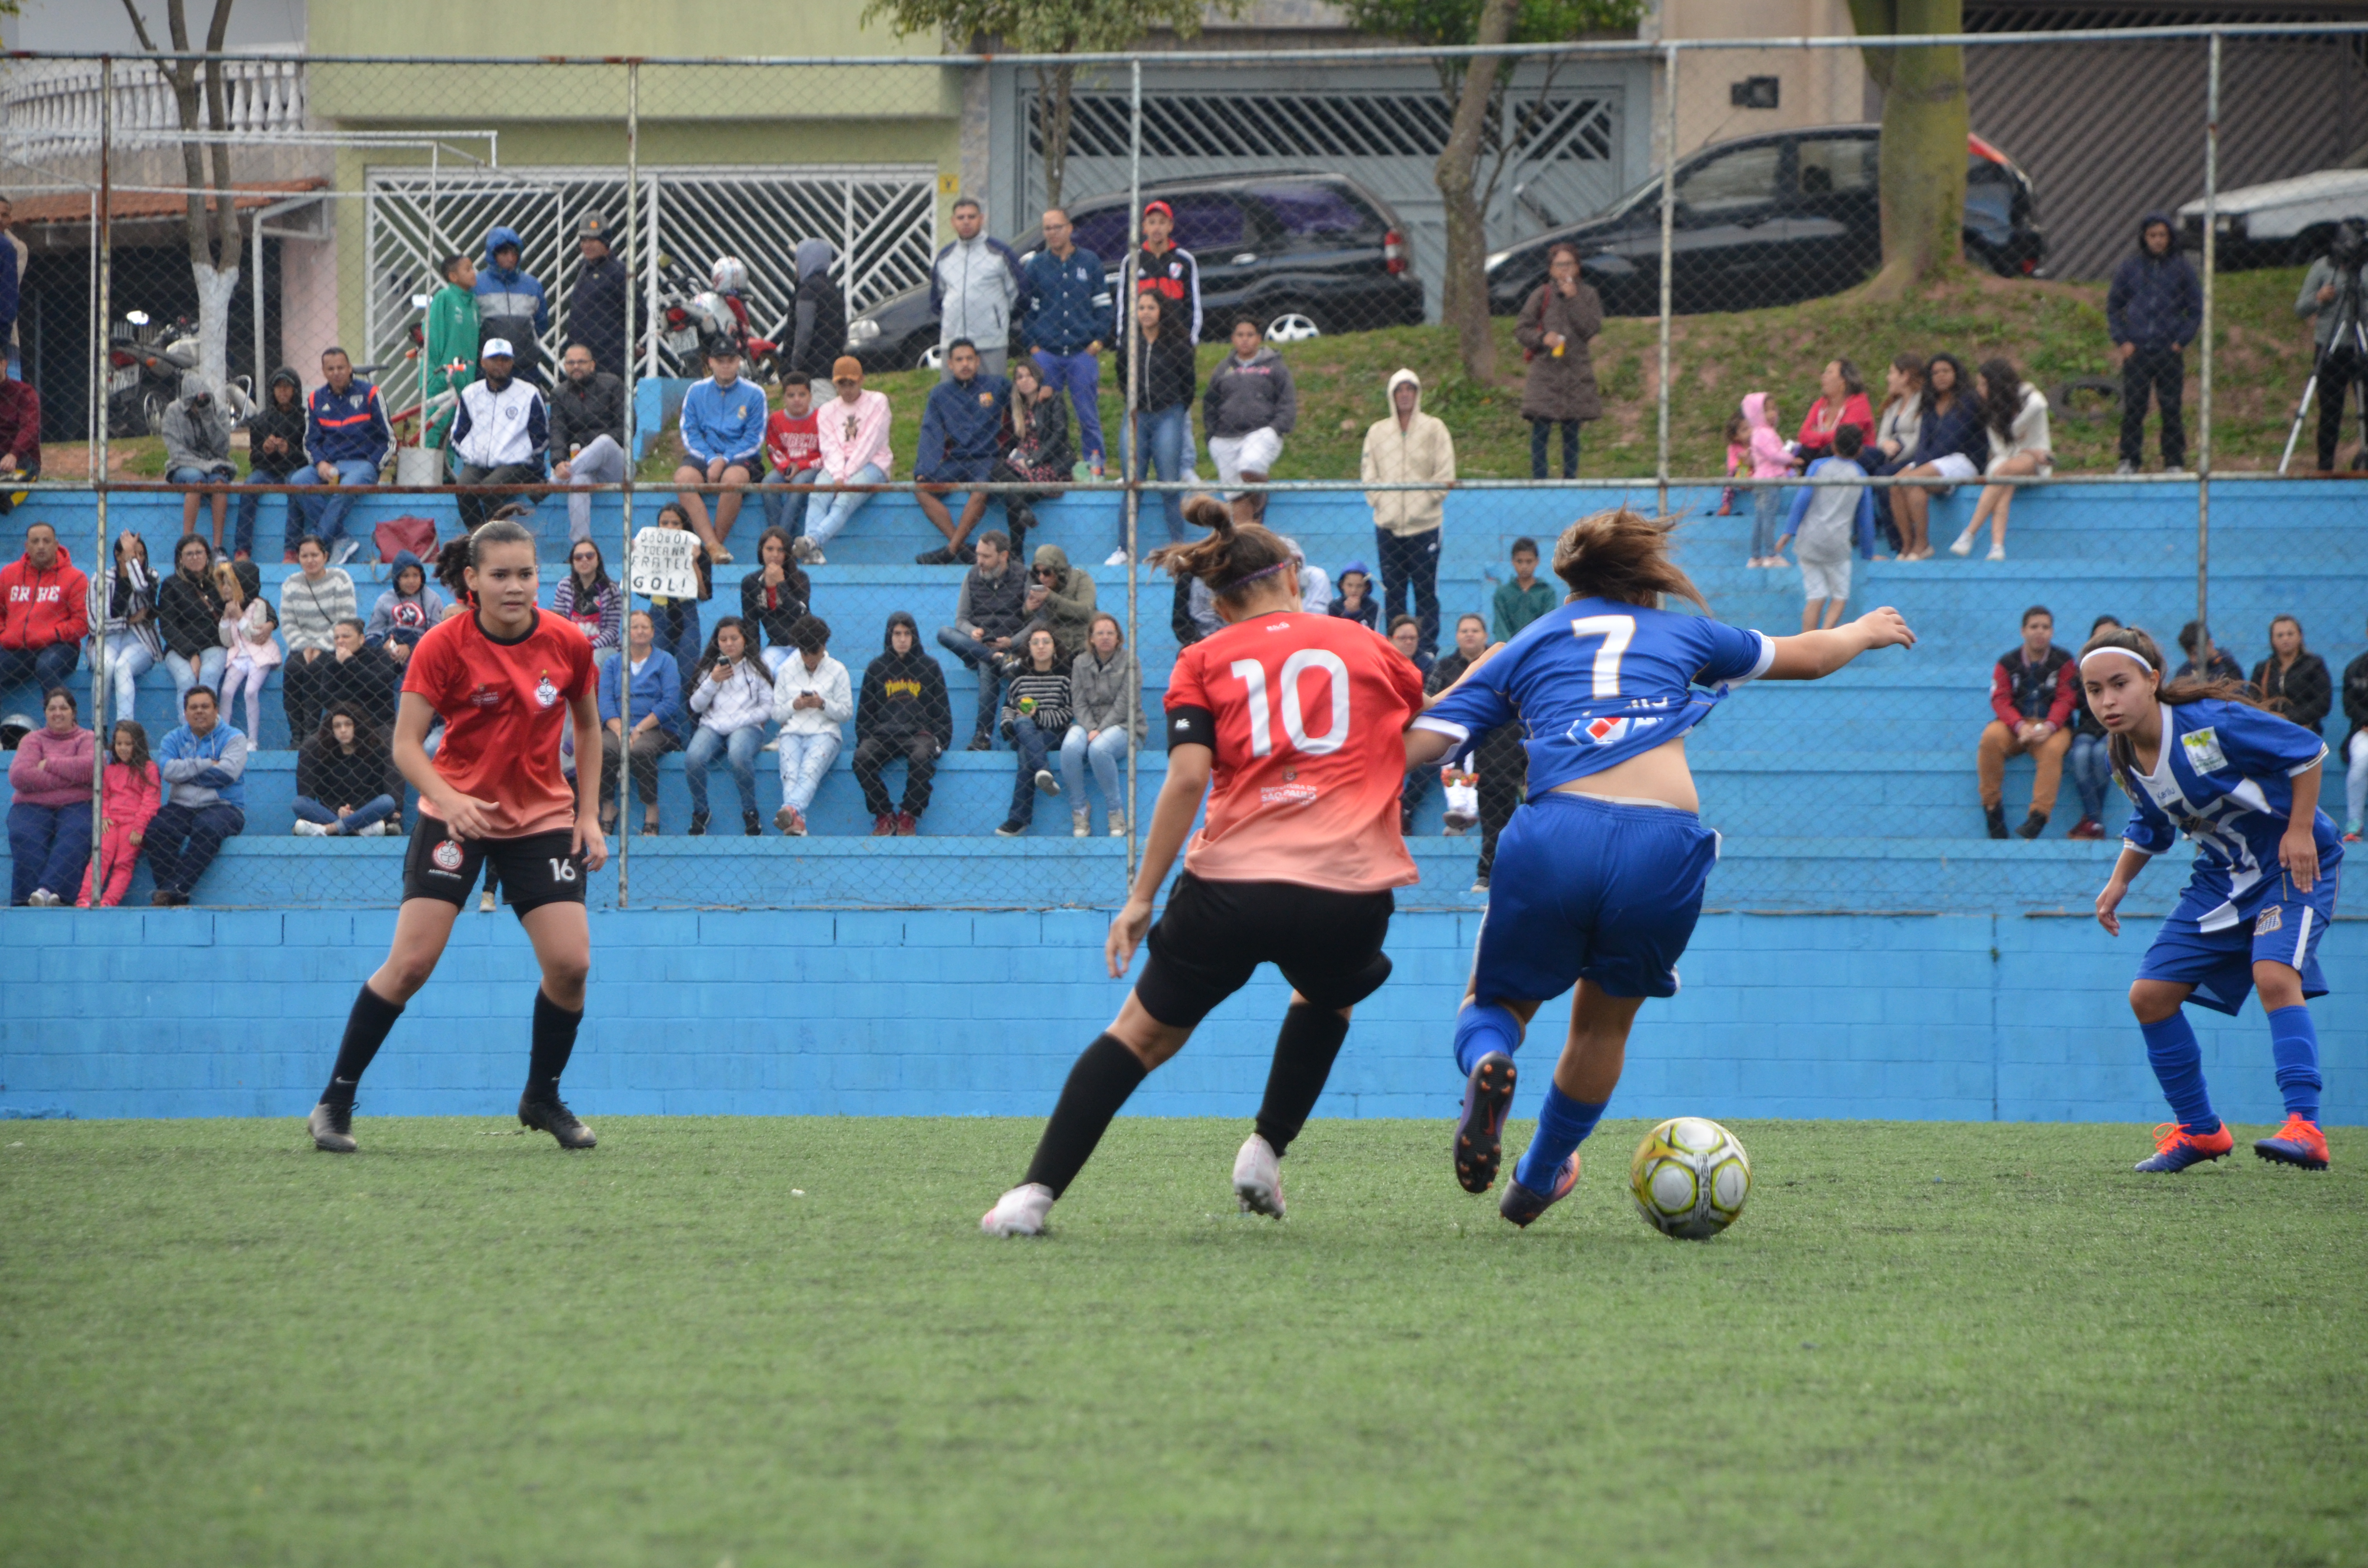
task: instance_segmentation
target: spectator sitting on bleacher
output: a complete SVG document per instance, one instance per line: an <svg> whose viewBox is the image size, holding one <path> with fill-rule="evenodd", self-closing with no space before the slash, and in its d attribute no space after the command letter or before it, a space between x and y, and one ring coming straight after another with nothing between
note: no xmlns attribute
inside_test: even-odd
<svg viewBox="0 0 2368 1568"><path fill-rule="evenodd" d="M2030 812L2014 835L2028 841L2041 835L2052 812L2070 737L2067 728L2078 692L2078 667L2072 656L2052 643L2053 614L2044 606L2032 606L2023 613L2021 643L1998 659L1992 676L1991 707L1996 717L1984 728L1977 750L1977 778L1989 838L2009 837L2003 804L2004 768L2007 759L2028 753L2035 758L2036 771Z"/></svg>
<svg viewBox="0 0 2368 1568"><path fill-rule="evenodd" d="M1030 617L1025 604L1031 588L1028 576L1015 563L1003 533L989 529L975 542L976 561L963 579L952 625L939 628L937 642L978 674L975 725L968 750L991 751L993 725L1000 705L1000 667Z"/></svg>
<svg viewBox="0 0 2368 1568"><path fill-rule="evenodd" d="M2073 682L2075 688L2075 716L2066 766L2082 806L2082 816L2066 835L2072 839L2095 840L2104 838L2101 817L2112 779L2108 733L2090 709L2076 668ZM2089 642L2104 630L2122 630L2122 623L2114 615L2100 615L2092 624Z"/></svg>
<svg viewBox="0 0 2368 1568"><path fill-rule="evenodd" d="M1279 535L1282 545L1289 551L1302 584L1302 608L1304 613L1327 614L1333 594L1329 576L1323 569L1309 562L1296 540ZM1213 597L1197 578L1191 578L1201 589L1201 597L1194 601L1196 618L1203 603L1208 607L1211 619L1214 622ZM1213 623L1209 630L1212 632L1220 623Z"/></svg>
<svg viewBox="0 0 2368 1568"><path fill-rule="evenodd" d="M40 478L40 414L39 395L34 386L10 376L0 381L0 480L31 480ZM17 502L16 494L0 490L0 516L13 509Z"/></svg>
<svg viewBox="0 0 2368 1568"><path fill-rule="evenodd" d="M224 561L214 563L215 595L223 607L217 635L227 652L219 699L222 718L228 719L237 693L245 692L248 735L260 734L262 691L271 670L280 666L283 655L275 633L279 621L270 605L259 593L250 593L247 582L235 568L244 563ZM291 740L304 733L291 730Z"/></svg>
<svg viewBox="0 0 2368 1568"><path fill-rule="evenodd" d="M871 497L871 491L837 488L883 483L894 463L890 442L892 412L885 395L864 389L862 364L851 356L840 356L832 368L831 378L836 396L818 409L816 431L821 464L814 487L834 491L828 496L809 498L806 532L798 539L799 561L808 565L824 563L823 548Z"/></svg>
<svg viewBox="0 0 2368 1568"><path fill-rule="evenodd" d="M0 690L29 682L44 692L64 685L80 662L80 642L88 633L88 581L60 543L52 525L37 521L27 528L24 556L0 571Z"/></svg>
<svg viewBox="0 0 2368 1568"><path fill-rule="evenodd" d="M1439 656L1429 668L1424 683L1427 695L1435 696L1455 681L1485 651L1488 642L1487 622L1478 613L1465 612L1454 624L1452 650ZM1435 770L1428 766L1410 770L1401 791L1401 833L1412 832L1414 810L1427 791ZM1460 835L1476 820L1453 816L1453 801L1451 797L1451 813L1444 831L1451 835ZM1475 772L1476 763L1461 771Z"/></svg>
<svg viewBox="0 0 2368 1568"><path fill-rule="evenodd" d="M324 709L342 704L352 708L385 733L393 730L404 665L393 656L391 645L369 642L364 623L358 618L347 618L336 623L332 654L319 667L319 683Z"/></svg>
<svg viewBox="0 0 2368 1568"><path fill-rule="evenodd" d="M247 737L220 720L214 692L201 686L191 689L183 699L184 722L165 735L158 747L159 768L168 797L151 822L144 842L156 886L151 903L165 907L186 905L196 883L217 855L222 842L244 832L244 774L249 749Z"/></svg>
<svg viewBox="0 0 2368 1568"><path fill-rule="evenodd" d="M2206 626L2196 620L2183 623L2176 640L2186 657L2175 672L2174 678L2192 678L2207 681L2225 679L2241 683L2246 679L2243 667L2236 656L2216 645Z"/></svg>
<svg viewBox="0 0 2368 1568"><path fill-rule="evenodd" d="M278 615L288 656L283 674L283 699L291 740L309 734L317 727L326 699L323 691L326 662L335 655L336 622L359 615L357 597L350 574L329 564L324 540L309 535L298 542L297 560L302 570L283 580Z"/></svg>
<svg viewBox="0 0 2368 1568"><path fill-rule="evenodd" d="M689 486L702 484L746 485L763 472L761 452L768 416L766 395L755 383L740 379L741 350L727 340L712 347L708 356L709 377L693 384L685 396L677 429L685 459L674 475L676 484ZM735 488L719 494L712 528L705 502L697 490L686 488L677 493L677 502L716 563L728 563L734 559L725 545L743 503L743 493Z"/></svg>
<svg viewBox="0 0 2368 1568"><path fill-rule="evenodd" d="M120 717L136 717L137 681L165 653L157 630L157 585L152 571L144 540L135 530L118 534L114 545L114 564L92 586L88 618L98 627L94 638L113 684L115 709Z"/></svg>
<svg viewBox="0 0 2368 1568"><path fill-rule="evenodd" d="M1071 713L1070 676L1058 661L1056 644L1049 629L1035 626L1026 634L1024 655L1008 662L1006 671L1006 704L1001 716L1002 728L1014 745L1017 760L1011 806L1006 822L995 830L998 837L1024 835L1032 821L1035 794L1058 795L1061 784L1047 765L1051 749L1069 728Z"/></svg>
<svg viewBox="0 0 2368 1568"><path fill-rule="evenodd" d="M1554 586L1536 578L1540 552L1534 540L1525 537L1514 540L1508 557L1515 577L1512 582L1500 585L1493 597L1490 635L1493 642L1508 642L1534 619L1553 609L1560 599Z"/></svg>
<svg viewBox="0 0 2368 1568"><path fill-rule="evenodd" d="M851 766L873 821L872 836L914 835L929 801L936 758L951 744L951 705L941 667L919 645L916 623L909 614L898 610L888 617L882 653L866 667L856 711L857 745ZM880 774L900 755L908 760L908 774L901 810L894 808Z"/></svg>
<svg viewBox="0 0 2368 1568"><path fill-rule="evenodd" d="M2347 764L2345 841L2358 842L2368 824L2368 653L2364 653L2348 665L2344 672L2341 699L2348 728L2340 752Z"/></svg>
<svg viewBox="0 0 2368 1568"><path fill-rule="evenodd" d="M616 819L620 757L630 755L635 794L643 805L643 834L655 835L660 830L657 765L663 755L680 746L684 708L679 669L673 656L656 645L650 612L636 609L628 619L626 654L601 666L598 705L604 731L601 785L603 831L614 830ZM623 721L623 698L629 688L633 722L629 735Z"/></svg>
<svg viewBox="0 0 2368 1568"><path fill-rule="evenodd" d="M379 728L349 704L339 702L330 705L319 729L304 742L298 755L293 834L298 836L373 836L400 832L401 779L393 766L391 751Z"/></svg>
<svg viewBox="0 0 2368 1568"><path fill-rule="evenodd" d="M341 537L357 489L376 485L392 440L392 430L376 388L355 378L350 359L342 347L332 347L322 353L324 385L315 390L309 400L305 447L319 483L337 487L338 494L297 496L302 506L291 506L289 531L291 536L311 535L325 540L338 540L338 559L348 559L359 548L358 541ZM293 563L299 552L290 549L284 560Z"/></svg>
<svg viewBox="0 0 2368 1568"><path fill-rule="evenodd" d="M237 471L230 457L232 424L206 381L196 371L187 371L179 379L179 396L165 409L159 430L165 447L167 483L188 486L211 486L212 549L222 553L228 506L228 492L221 486L237 482ZM184 534L194 533L200 503L209 492L192 487L183 497L182 516Z"/></svg>
<svg viewBox="0 0 2368 1568"><path fill-rule="evenodd" d="M1420 622L1415 616L1401 614L1391 620L1386 636L1393 645L1427 677L1435 662L1435 657L1420 650Z"/></svg>
<svg viewBox="0 0 2368 1568"><path fill-rule="evenodd" d="M2305 648L2302 625L2293 615L2278 615L2269 625L2271 655L2255 666L2249 682L2255 692L2275 711L2316 735L2320 733L2333 704L2333 681L2325 661Z"/></svg>
<svg viewBox="0 0 2368 1568"><path fill-rule="evenodd" d="M1906 351L1895 356L1886 371L1886 399L1877 415L1875 437L1861 451L1858 461L1871 477L1895 475L1909 466L1920 434L1922 391L1927 364L1920 354ZM1873 491L1878 529L1895 553L1906 548L1894 511L1891 488L1885 487Z"/></svg>
<svg viewBox="0 0 2368 1568"><path fill-rule="evenodd" d="M1023 606L1030 617L1027 629L1042 626L1053 632L1062 663L1069 663L1085 648L1096 608L1096 585L1084 569L1071 566L1064 549L1046 543L1037 548Z"/></svg>
<svg viewBox="0 0 2368 1568"><path fill-rule="evenodd" d="M1975 380L1989 448L1985 472L1991 480L2052 476L2052 450L2047 400L2038 388L2023 382L2012 363L2001 357L1984 361ZM1951 547L1952 555L1966 556L1985 519L1992 523L1992 546L1985 559L1995 562L2006 559L2003 543L2016 486L1986 483L1965 531Z"/></svg>
<svg viewBox="0 0 2368 1568"><path fill-rule="evenodd" d="M768 525L793 540L803 532L811 486L822 472L817 417L813 403L812 379L803 373L785 372L782 377L782 408L770 414L766 423L765 455L768 471L762 482Z"/></svg>
<svg viewBox="0 0 2368 1568"><path fill-rule="evenodd" d="M1927 362L1924 390L1919 403L1918 443L1901 476L1964 482L1980 474L1987 465L1989 450L1980 403L1966 381L1963 365L1952 354L1936 353ZM1901 561L1929 559L1932 553L1929 534L1930 504L1952 493L1952 489L1934 490L1912 486L1894 489L1892 500L1902 540Z"/></svg>
<svg viewBox="0 0 2368 1568"><path fill-rule="evenodd" d="M1141 711L1133 698L1137 678L1133 654L1123 647L1123 632L1116 616L1099 611L1092 620L1087 648L1070 666L1072 720L1060 743L1061 773L1071 800L1073 835L1083 837L1090 833L1090 815L1084 787L1085 770L1089 765L1105 800L1110 836L1125 835L1126 813L1119 767L1143 730Z"/></svg>
<svg viewBox="0 0 2368 1568"><path fill-rule="evenodd" d="M252 558L259 513L265 497L255 486L306 483L304 444L306 413L301 379L292 369L282 367L272 373L263 404L251 416L247 427L250 469L241 494L232 540L233 558ZM290 552L298 510L294 495L284 496L288 514L283 522L283 555Z"/></svg>
<svg viewBox="0 0 2368 1568"><path fill-rule="evenodd" d="M971 489L958 522L941 497L955 485L986 481L994 469L1012 385L1004 378L982 375L976 345L958 339L946 353L950 377L932 388L927 397L914 461L913 477L924 485L914 493L917 506L946 540L941 547L920 552L915 557L916 564L973 563L975 557L967 538L982 518L990 496L985 491Z"/></svg>
<svg viewBox="0 0 2368 1568"><path fill-rule="evenodd" d="M619 647L622 640L622 597L615 584L606 576L604 557L596 543L587 539L573 542L570 551L570 570L554 590L552 612L576 625L593 645L596 658Z"/></svg>
<svg viewBox="0 0 2368 1568"><path fill-rule="evenodd" d="M399 665L404 664L420 639L442 619L446 602L442 595L428 585L425 566L412 551L399 551L393 560L390 586L376 600L367 624L367 641L375 646L383 646Z"/></svg>
<svg viewBox="0 0 2368 1568"><path fill-rule="evenodd" d="M1338 592L1326 607L1330 617L1355 619L1378 632L1381 628L1379 602L1372 597L1371 574L1362 561L1352 561L1344 565L1338 577Z"/></svg>
<svg viewBox="0 0 2368 1568"><path fill-rule="evenodd" d="M1247 315L1234 324L1231 353L1213 369L1202 393L1203 420L1208 449L1221 486L1265 483L1282 451L1282 438L1295 428L1295 390L1289 368L1278 351L1264 342L1260 323ZM1234 490L1228 496L1239 522L1260 520L1269 499L1264 492Z"/></svg>
<svg viewBox="0 0 2368 1568"><path fill-rule="evenodd" d="M1821 373L1820 395L1813 402L1800 429L1795 455L1804 465L1835 454L1835 436L1841 427L1851 426L1858 430L1861 449L1873 437L1874 419L1862 380L1854 364L1846 358L1828 361Z"/></svg>
<svg viewBox="0 0 2368 1568"><path fill-rule="evenodd" d="M705 835L710 817L707 771L718 754L723 754L741 802L745 836L758 836L761 831L753 768L772 709L773 685L753 645L753 628L739 617L725 617L719 619L701 659L689 681L689 708L699 719L686 748L685 773L692 807L689 835Z"/></svg>
<svg viewBox="0 0 2368 1568"><path fill-rule="evenodd" d="M175 570L163 580L158 591L158 624L165 649L165 663L176 687L176 708L192 687L202 684L219 690L227 651L219 633L224 606L212 580L211 553L202 540L185 535L174 547Z"/></svg>
<svg viewBox="0 0 2368 1568"><path fill-rule="evenodd" d="M841 746L843 724L855 714L855 703L847 666L826 653L830 630L821 619L807 614L792 625L789 634L790 655L776 670L772 693L772 716L780 727L778 745L782 802L774 823L786 835L802 836L807 832L805 814Z"/></svg>
<svg viewBox="0 0 2368 1568"><path fill-rule="evenodd" d="M541 390L524 378L512 375L517 360L510 341L495 337L485 343L478 377L462 390L450 440L455 483L464 486L503 486L539 482L544 478L551 438L548 408ZM491 509L505 505L500 495L478 492L458 495L459 518L470 535L483 526Z"/></svg>
<svg viewBox="0 0 2368 1568"><path fill-rule="evenodd" d="M101 790L101 840L97 870L101 882L97 903L100 907L120 907L127 892L150 824L162 801L162 782L156 765L151 758L146 732L136 721L127 719L117 722L112 733L111 757L104 767ZM78 905L90 908L93 898L93 874L85 869Z"/></svg>
<svg viewBox="0 0 2368 1568"><path fill-rule="evenodd" d="M793 535L780 527L768 527L757 540L757 567L740 579L741 617L761 632L761 658L768 674L776 672L790 654L789 632L809 609L813 592L807 574L794 562Z"/></svg>
<svg viewBox="0 0 2368 1568"><path fill-rule="evenodd" d="M1045 380L1032 358L1024 358L1013 370L999 444L1001 451L988 478L998 483L1058 484L1073 477L1076 455L1069 430L1068 404ZM1001 492L1013 554L1021 554L1028 531L1038 525L1032 506L1053 492Z"/></svg>
<svg viewBox="0 0 2368 1568"><path fill-rule="evenodd" d="M581 341L569 345L561 357L561 376L549 403L550 450L554 460L552 482L578 487L622 483L628 467L625 448L625 394L620 378L600 368L593 348ZM570 541L590 538L593 496L580 490L568 497Z"/></svg>
<svg viewBox="0 0 2368 1568"><path fill-rule="evenodd" d="M96 744L94 732L77 725L78 705L72 691L58 686L45 694L43 726L26 734L11 756L8 776L13 797L6 821L12 862L11 905L53 907L67 903L80 882L80 869L89 861Z"/></svg>
<svg viewBox="0 0 2368 1568"><path fill-rule="evenodd" d="M700 589L694 598L685 599L650 595L656 646L673 656L677 672L687 671L700 660L703 646L699 604L712 597L712 560L704 543L693 551ZM659 510L655 525L661 528L688 529L691 527L689 516L677 501L670 501Z"/></svg>

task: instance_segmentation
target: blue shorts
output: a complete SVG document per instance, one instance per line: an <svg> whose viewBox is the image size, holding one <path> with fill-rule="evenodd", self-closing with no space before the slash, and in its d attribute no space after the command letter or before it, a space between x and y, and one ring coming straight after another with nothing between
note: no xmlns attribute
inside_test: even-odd
<svg viewBox="0 0 2368 1568"><path fill-rule="evenodd" d="M2141 962L2138 978L2193 985L2190 1000L2227 1015L2236 1015L2253 988L2252 964L2262 960L2283 964L2300 972L2305 998L2323 995L2328 991L2315 952L2336 905L2339 876L2324 867L2309 894L2296 893L2282 870L2268 881L2257 903L2248 899L2246 915L2215 931L2203 931L2183 900L2180 910L2166 920Z"/></svg>
<svg viewBox="0 0 2368 1568"><path fill-rule="evenodd" d="M1664 807L1628 805L1563 791L1547 791L1514 815L1500 839L1475 955L1474 989L1480 1001L1543 1000L1558 996L1584 978L1616 997L1668 997L1678 992L1677 964L1697 923L1708 874L1717 859L1718 837L1691 812Z"/></svg>
<svg viewBox="0 0 2368 1568"><path fill-rule="evenodd" d="M918 483L982 483L989 480L994 465L994 458L965 458L949 455L941 459L926 473L916 472L915 478Z"/></svg>

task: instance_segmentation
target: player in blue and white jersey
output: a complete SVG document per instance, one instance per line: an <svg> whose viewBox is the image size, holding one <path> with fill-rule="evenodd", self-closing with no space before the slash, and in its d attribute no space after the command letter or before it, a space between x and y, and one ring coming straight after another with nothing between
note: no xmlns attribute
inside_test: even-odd
<svg viewBox="0 0 2368 1568"><path fill-rule="evenodd" d="M1469 752L1474 737L1518 720L1528 756L1528 809L1517 814L1501 839L1468 994L1458 1018L1454 1049L1467 1088L1452 1150L1459 1182L1475 1195L1493 1185L1516 1074L1512 1057L1539 1006L1577 984L1569 1032L1531 1143L1498 1204L1505 1218L1525 1226L1576 1185L1579 1145L1600 1119L1622 1071L1628 1031L1645 998L1676 994L1678 960L1693 932L1718 837L1702 825L1683 738L1727 694L1751 678L1817 679L1873 649L1915 642L1897 612L1882 608L1847 626L1776 639L1712 620L1700 592L1667 552L1671 524L1622 508L1585 517L1561 535L1553 565L1572 597L1482 659L1414 722L1405 743L1410 765ZM1687 598L1706 611L1700 617L1655 608L1663 596Z"/></svg>
<svg viewBox="0 0 2368 1568"><path fill-rule="evenodd" d="M2289 1117L2279 1133L2253 1144L2260 1158L2311 1169L2328 1168L2328 1145L2317 1123L2322 1084L2308 998L2327 994L2316 948L2334 911L2343 847L2336 824L2317 805L2327 753L2320 736L2257 706L2236 681L2164 680L2161 653L2146 632L2123 629L2094 637L2080 654L2080 674L2091 710L2106 730L2113 775L2135 806L2116 865L2095 906L2100 924L2118 937L2118 908L2136 874L2183 834L2197 846L2188 885L2142 960L2129 1000L2146 1039L2150 1062L2178 1120L2158 1127L2157 1154L2135 1166L2139 1172L2174 1172L2229 1153L2235 1142L2212 1108L2202 1070L2200 1047L2181 1006L2188 1000L2232 1016L2257 988L2270 1026L2276 1078Z"/></svg>

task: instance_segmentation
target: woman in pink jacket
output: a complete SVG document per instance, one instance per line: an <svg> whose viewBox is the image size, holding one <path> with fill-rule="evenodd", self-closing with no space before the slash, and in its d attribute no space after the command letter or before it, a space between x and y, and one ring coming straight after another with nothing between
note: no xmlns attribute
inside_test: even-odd
<svg viewBox="0 0 2368 1568"><path fill-rule="evenodd" d="M67 901L53 890L78 886L80 868L90 853L95 735L76 723L79 709L73 693L63 687L51 689L44 702L45 726L26 735L12 757L8 776L13 796L7 824L12 859L11 904L55 907Z"/></svg>
<svg viewBox="0 0 2368 1568"><path fill-rule="evenodd" d="M104 769L102 787L102 824L99 859L105 883L99 901L101 907L119 907L129 888L146 830L161 801L161 780L158 768L151 759L145 728L132 720L120 720L111 736L112 757ZM85 869L77 906L92 906L92 876Z"/></svg>

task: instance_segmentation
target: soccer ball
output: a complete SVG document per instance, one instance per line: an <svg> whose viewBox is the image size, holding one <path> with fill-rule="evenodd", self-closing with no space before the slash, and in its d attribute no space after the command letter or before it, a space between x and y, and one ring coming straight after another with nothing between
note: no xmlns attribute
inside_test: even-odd
<svg viewBox="0 0 2368 1568"><path fill-rule="evenodd" d="M1748 1195L1751 1175L1748 1156L1738 1141L1722 1125L1703 1118L1685 1117L1664 1121L1651 1130L1637 1148L1631 1164L1630 1188L1639 1213L1647 1223L1669 1237L1708 1240L1738 1219Z"/></svg>

